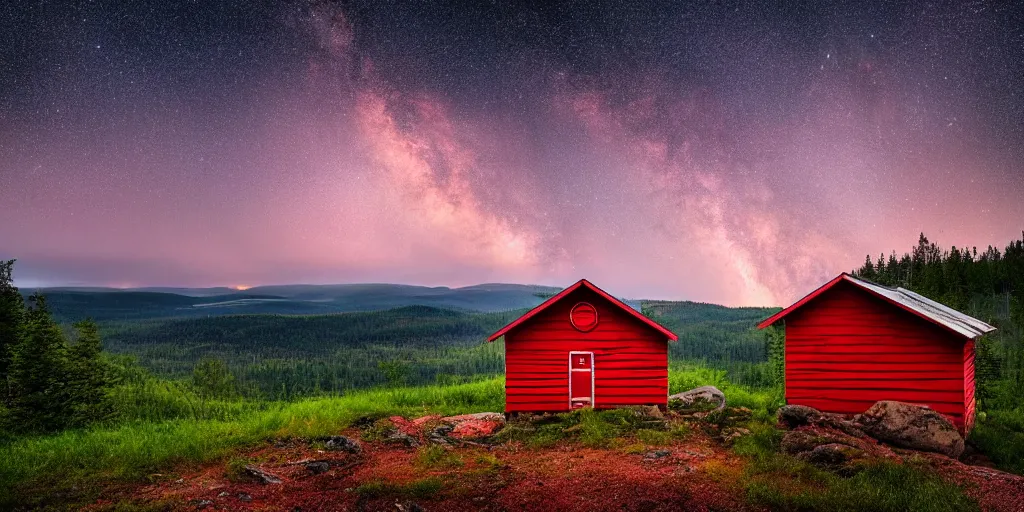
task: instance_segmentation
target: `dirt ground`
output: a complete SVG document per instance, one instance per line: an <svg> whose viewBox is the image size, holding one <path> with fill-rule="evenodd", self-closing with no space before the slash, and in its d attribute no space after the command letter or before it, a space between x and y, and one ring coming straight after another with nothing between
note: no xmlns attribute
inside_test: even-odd
<svg viewBox="0 0 1024 512"><path fill-rule="evenodd" d="M410 512L415 511L730 511L765 510L746 501L740 480L745 462L717 441L698 431L668 447L631 450L627 447L594 449L564 443L550 448L526 448L515 442L490 446L470 442L433 450L434 459L424 460L422 450L393 443L363 442L361 454L321 449L323 445L300 440L274 443L240 454L233 459L154 476L150 485L113 487L89 509L107 510L114 504L125 502L155 510L368 511ZM957 483L989 512L1024 512L1024 478L981 466L965 464L945 457L880 447L889 458L926 457L944 479ZM280 483L262 483L244 472L246 462L278 479ZM340 433L356 440L361 432L351 429Z"/></svg>
<svg viewBox="0 0 1024 512"><path fill-rule="evenodd" d="M741 470L742 460L708 439L696 438L680 446L664 447L661 452L629 453L623 450L560 446L548 449L528 449L512 444L492 447L464 446L449 449L461 463L427 467L416 461L417 449L379 443L364 443L361 455L318 450L303 442L265 446L242 456L283 481L277 485L227 478L227 463L221 462L163 477L153 484L116 491L94 505L96 509L127 499L143 503L166 503L168 508L189 510L334 511L456 511L469 510L580 511L759 510L744 501L741 489L730 488L720 475ZM330 470L315 475L302 461L329 461ZM357 431L344 432L355 438Z"/></svg>

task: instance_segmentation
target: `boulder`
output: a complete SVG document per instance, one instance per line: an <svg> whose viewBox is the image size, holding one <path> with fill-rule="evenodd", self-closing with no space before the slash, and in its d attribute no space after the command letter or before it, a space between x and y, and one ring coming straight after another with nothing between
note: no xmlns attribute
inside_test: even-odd
<svg viewBox="0 0 1024 512"><path fill-rule="evenodd" d="M963 453L965 445L963 438L952 423L944 416L928 407L895 401L878 401L864 413L855 417L854 422L863 432L874 438L903 448L940 453L956 459Z"/></svg>
<svg viewBox="0 0 1024 512"><path fill-rule="evenodd" d="M722 391L713 386L703 386L691 390L668 396L668 406L679 409L688 409L705 403L714 405L714 411L720 411L724 409L726 405L726 397Z"/></svg>
<svg viewBox="0 0 1024 512"><path fill-rule="evenodd" d="M324 446L326 450L335 451L342 451L355 454L361 453L362 449L361 443L359 441L343 436L331 436L323 438L325 442Z"/></svg>
<svg viewBox="0 0 1024 512"><path fill-rule="evenodd" d="M777 413L778 422L790 428L794 428L812 423L823 416L821 412L811 407L800 405L787 405L780 408Z"/></svg>

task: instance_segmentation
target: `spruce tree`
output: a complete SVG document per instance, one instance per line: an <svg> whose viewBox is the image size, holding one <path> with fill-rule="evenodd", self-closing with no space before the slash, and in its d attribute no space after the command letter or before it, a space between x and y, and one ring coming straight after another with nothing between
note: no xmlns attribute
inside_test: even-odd
<svg viewBox="0 0 1024 512"><path fill-rule="evenodd" d="M68 382L69 392L69 423L73 426L80 426L107 418L111 413L108 391L110 386L110 372L107 364L102 355L102 344L97 325L91 319L76 323L77 341L69 350L69 378Z"/></svg>
<svg viewBox="0 0 1024 512"><path fill-rule="evenodd" d="M60 328L52 319L44 298L36 294L29 298L31 307L25 311L22 335L12 354L9 370L9 377L13 390L9 413L12 428L20 431L40 432L57 430L66 426L69 418L66 408L70 397L67 382L69 371L67 344Z"/></svg>
<svg viewBox="0 0 1024 512"><path fill-rule="evenodd" d="M24 302L19 291L13 284L13 267L15 260L0 261L0 405L8 403L11 395L11 387L8 375L12 353L19 340L21 331L24 307Z"/></svg>

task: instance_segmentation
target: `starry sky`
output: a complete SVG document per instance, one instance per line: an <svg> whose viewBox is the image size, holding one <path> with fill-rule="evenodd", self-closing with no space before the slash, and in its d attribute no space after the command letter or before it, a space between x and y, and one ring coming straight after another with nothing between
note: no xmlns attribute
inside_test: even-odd
<svg viewBox="0 0 1024 512"><path fill-rule="evenodd" d="M921 231L944 246L1002 246L1024 230L1024 8L1014 2L884 3L820 1L780 8L745 2L433 2L270 0L207 2L100 0L92 2L6 1L0 8L0 258L19 258L15 276L19 285L190 286L371 282L461 286L491 281L567 285L584 276L618 296L693 300L731 305L783 305L871 255L910 248Z"/></svg>

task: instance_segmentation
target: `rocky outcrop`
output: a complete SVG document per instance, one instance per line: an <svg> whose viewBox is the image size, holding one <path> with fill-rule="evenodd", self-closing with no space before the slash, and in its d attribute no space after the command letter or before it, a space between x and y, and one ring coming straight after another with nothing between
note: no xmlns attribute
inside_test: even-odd
<svg viewBox="0 0 1024 512"><path fill-rule="evenodd" d="M940 453L956 459L964 452L964 441L954 425L944 416L928 407L893 401L879 401L864 413L855 417L854 422L859 428L872 437L903 448Z"/></svg>
<svg viewBox="0 0 1024 512"><path fill-rule="evenodd" d="M481 413L469 414L441 418L440 421L451 426L451 430L446 435L456 439L478 438L490 436L499 430L504 426L505 419L503 414L491 412L485 412Z"/></svg>
<svg viewBox="0 0 1024 512"><path fill-rule="evenodd" d="M726 398L723 392L714 386L703 386L687 391L668 396L668 404L670 408L687 410L690 409L705 409L709 405L713 405L713 411L721 411L725 409L726 405Z"/></svg>
<svg viewBox="0 0 1024 512"><path fill-rule="evenodd" d="M822 413L816 409L807 406L799 405L787 405L782 407L777 411L778 422L789 428L794 428L810 424L814 422L822 417Z"/></svg>

